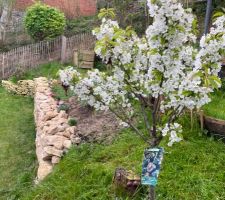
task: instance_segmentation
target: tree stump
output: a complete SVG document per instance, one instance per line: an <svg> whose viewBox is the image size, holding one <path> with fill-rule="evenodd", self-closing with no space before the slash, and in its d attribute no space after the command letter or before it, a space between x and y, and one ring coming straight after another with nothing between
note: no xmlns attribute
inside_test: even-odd
<svg viewBox="0 0 225 200"><path fill-rule="evenodd" d="M117 187L123 188L124 189L131 194L134 194L136 190L141 183L141 179L140 176L136 175L133 171L130 170L128 171L123 168L117 168L115 172L114 179L115 180L113 180Z"/></svg>

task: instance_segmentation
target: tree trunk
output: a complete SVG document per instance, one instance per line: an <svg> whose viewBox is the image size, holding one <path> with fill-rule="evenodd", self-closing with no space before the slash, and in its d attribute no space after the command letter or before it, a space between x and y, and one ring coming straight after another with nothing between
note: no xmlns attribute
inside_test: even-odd
<svg viewBox="0 0 225 200"><path fill-rule="evenodd" d="M10 18L12 10L12 6L13 2L12 0L4 0L2 3L2 13L0 19L0 41L1 39L4 43L4 35L7 24L8 25Z"/></svg>
<svg viewBox="0 0 225 200"><path fill-rule="evenodd" d="M207 34L209 31L210 24L212 11L212 0L207 0L207 9L205 19L205 25L204 34Z"/></svg>
<svg viewBox="0 0 225 200"><path fill-rule="evenodd" d="M155 187L154 186L150 186L149 191L149 193L148 200L155 200Z"/></svg>

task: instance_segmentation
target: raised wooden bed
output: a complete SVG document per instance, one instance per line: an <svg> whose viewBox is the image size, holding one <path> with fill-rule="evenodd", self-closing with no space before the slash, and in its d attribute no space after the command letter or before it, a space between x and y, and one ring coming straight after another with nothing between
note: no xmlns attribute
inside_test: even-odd
<svg viewBox="0 0 225 200"><path fill-rule="evenodd" d="M225 138L225 120L222 120L211 117L204 115L203 116L203 124L205 128L211 132L216 134L217 135L221 136Z"/></svg>
<svg viewBox="0 0 225 200"><path fill-rule="evenodd" d="M82 50L74 50L74 65L80 68L91 69L92 69L94 65L94 61L95 55L94 51Z"/></svg>

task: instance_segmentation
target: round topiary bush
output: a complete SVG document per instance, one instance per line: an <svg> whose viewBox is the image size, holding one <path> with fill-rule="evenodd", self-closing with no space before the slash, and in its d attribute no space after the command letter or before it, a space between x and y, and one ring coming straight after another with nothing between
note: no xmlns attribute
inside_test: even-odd
<svg viewBox="0 0 225 200"><path fill-rule="evenodd" d="M54 38L62 34L63 34L65 28L66 22L65 15L59 10L39 2L38 2L33 5L27 9L24 21L25 25L25 27L29 35L36 41L41 41L45 39L49 39Z"/></svg>

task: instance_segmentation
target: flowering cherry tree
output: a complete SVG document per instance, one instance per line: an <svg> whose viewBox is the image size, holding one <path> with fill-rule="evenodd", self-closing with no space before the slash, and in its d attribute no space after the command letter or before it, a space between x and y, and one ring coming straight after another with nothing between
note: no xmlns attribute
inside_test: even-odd
<svg viewBox="0 0 225 200"><path fill-rule="evenodd" d="M197 43L196 38L196 21L190 10L183 10L182 5L173 0L148 0L149 13L153 19L153 23L148 28L145 35L141 38L129 27L125 30L120 28L117 22L110 18L114 17L112 10L103 10L99 15L102 19L102 23L100 27L95 29L93 32L97 39L95 50L96 54L106 63L111 64L113 68L110 72L101 72L97 69L88 72L84 79L73 67L60 72L60 76L63 83L70 85L72 89L81 101L93 107L97 110L110 110L126 125L130 127L153 147L157 146L164 137L168 139L168 145L171 146L174 142L178 142L182 140L182 126L176 122L177 118L181 115L186 108L191 110L199 108L210 101L209 94L216 88L220 87L221 83L217 75L221 68L221 60L224 55L225 41L225 16L221 16L214 22L213 27L208 35L204 35L201 39L199 48L195 48ZM144 131L137 128L133 119L138 108L145 122L146 129Z"/></svg>
<svg viewBox="0 0 225 200"><path fill-rule="evenodd" d="M129 26L126 30L120 28L117 22L110 18L115 16L111 10L103 10L99 15L102 19L102 23L100 27L95 29L93 32L97 39L95 50L96 54L106 63L111 64L113 68L110 72L101 72L97 69L88 72L86 77L82 78L80 74L75 69L69 68L60 72L61 81L68 85L70 84L72 89L81 101L93 107L97 110L110 110L126 125L132 128L139 135L153 147L157 146L164 137L168 139L168 145L170 146L174 143L182 140L182 126L176 122L177 118L181 115L186 108L191 110L199 108L210 101L209 94L215 88L221 87L220 80L217 75L221 68L221 60L224 55L225 41L225 16L221 16L214 22L213 27L208 35L204 35L201 39L199 48L195 48L196 44L196 21L190 10L183 10L182 5L173 0L148 0L149 13L153 19L153 23L146 29L146 35L140 38ZM145 122L146 129L144 131L137 128L133 119L138 108Z"/></svg>

